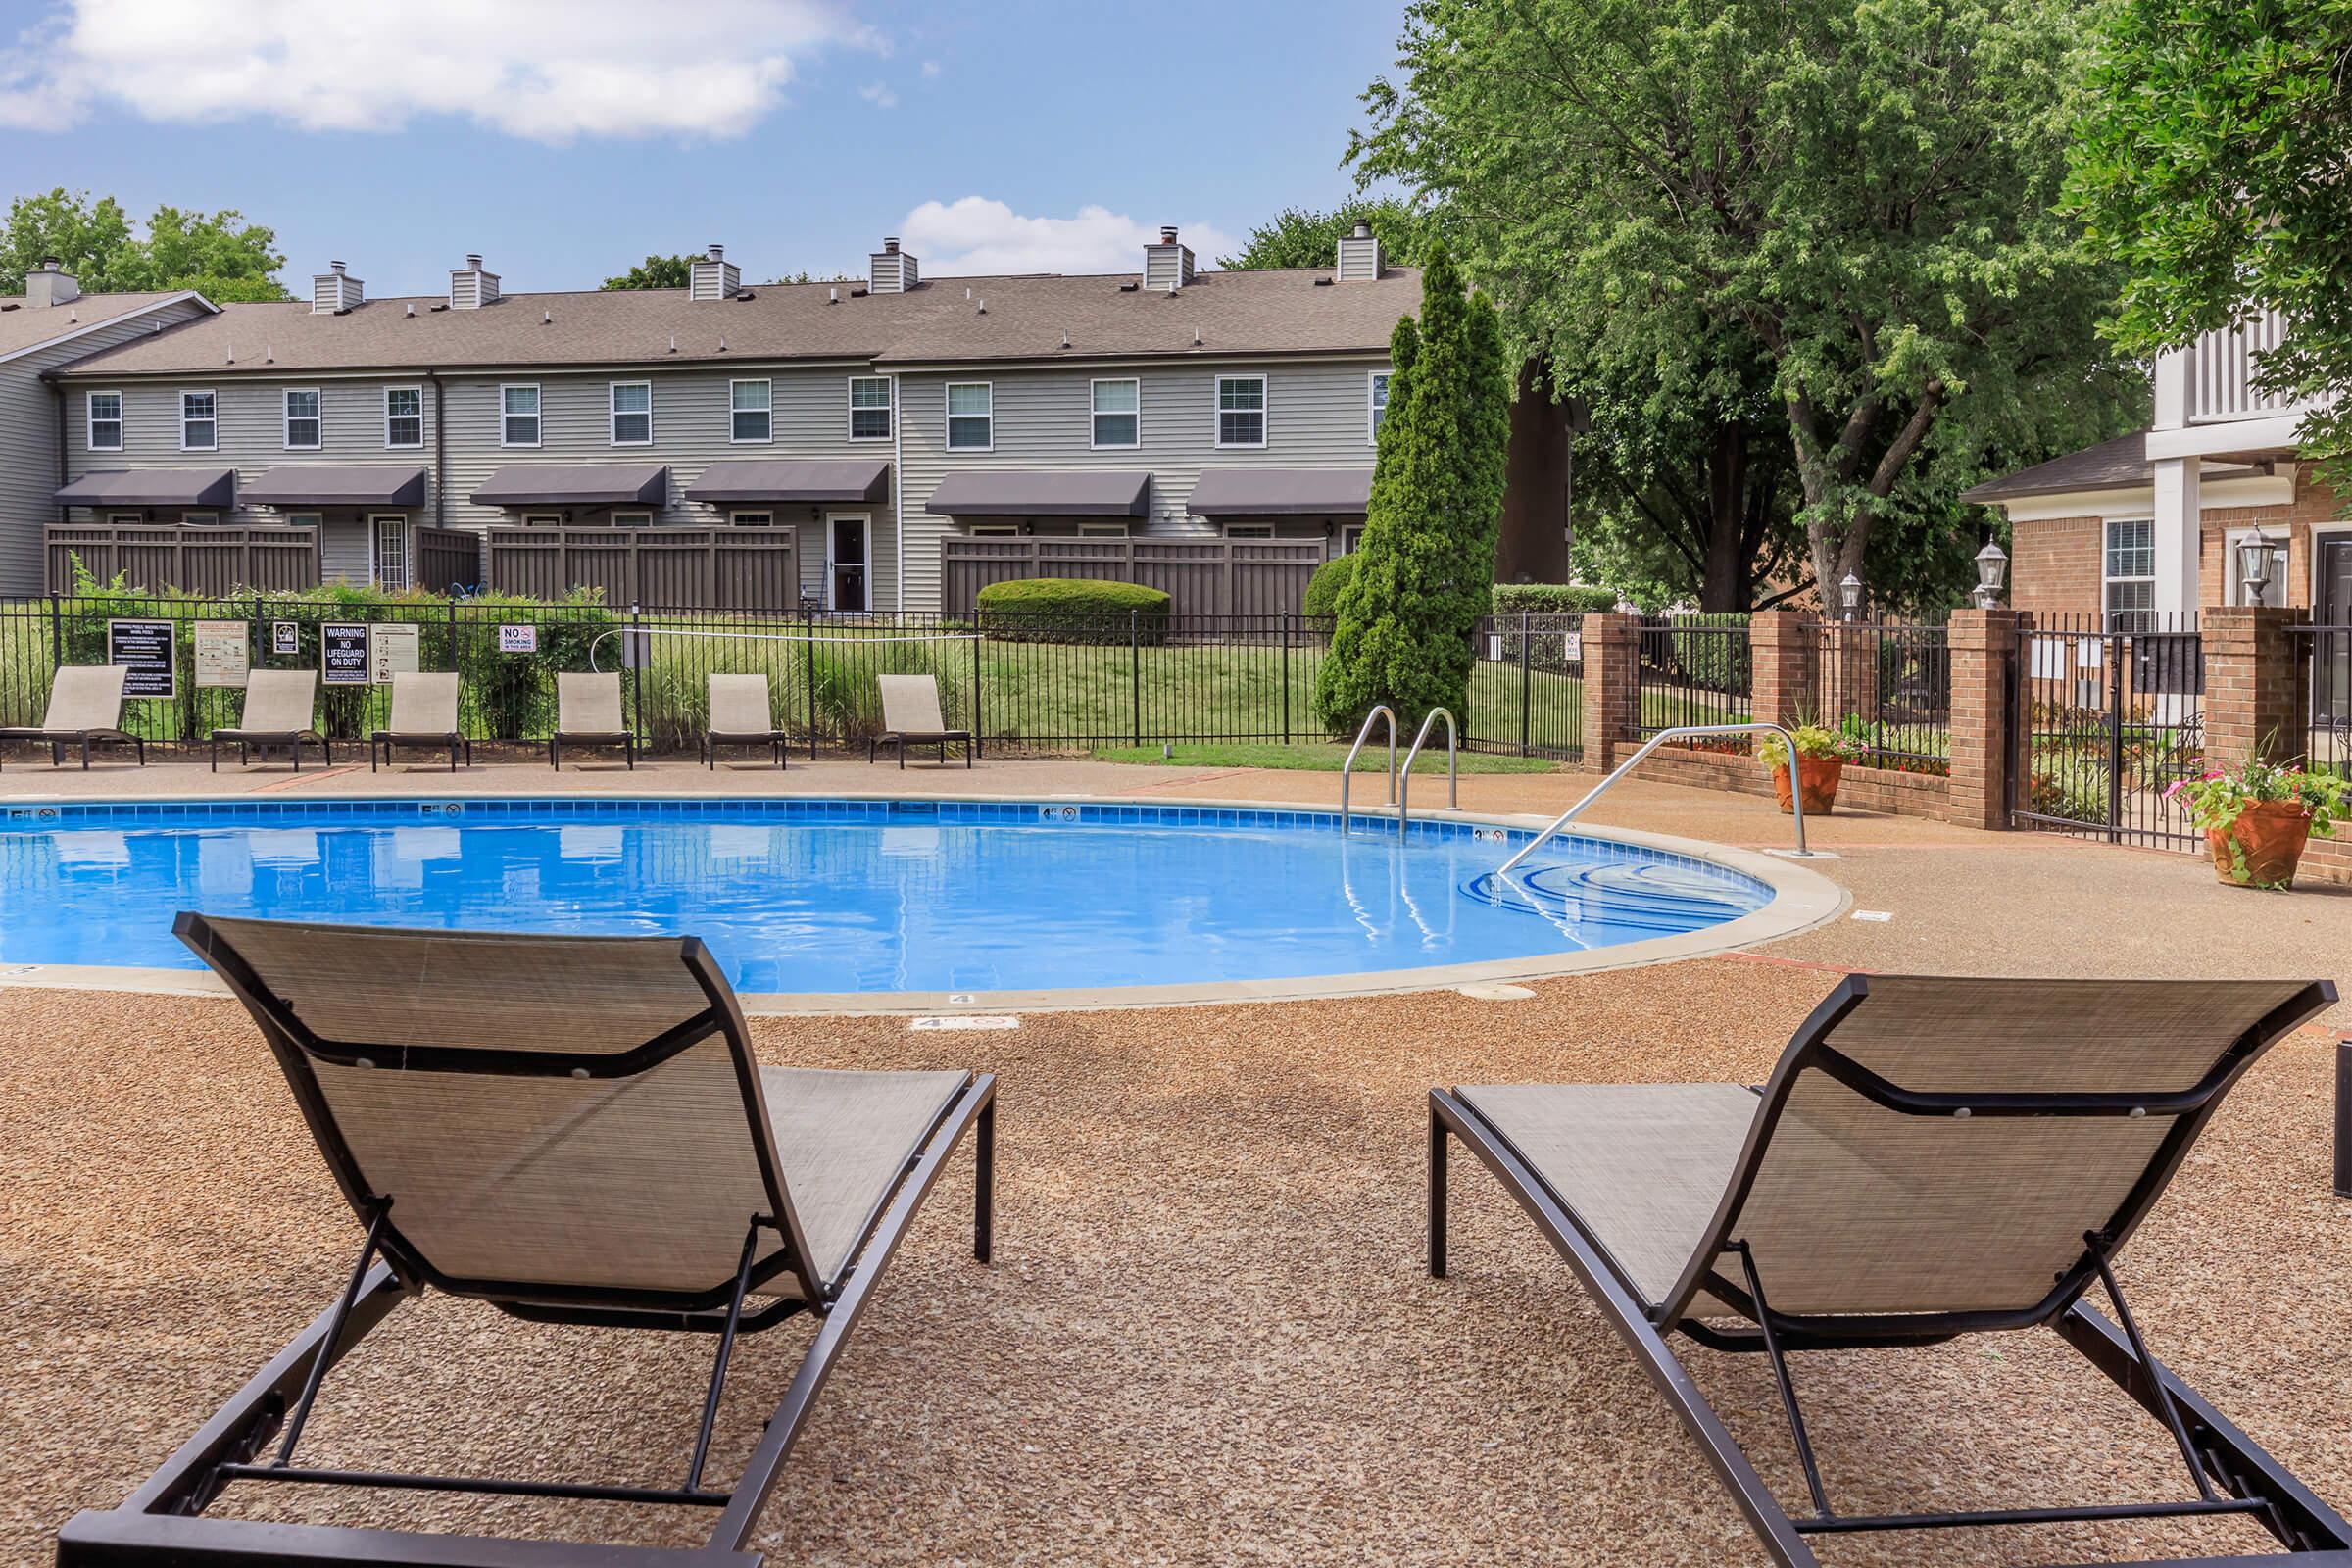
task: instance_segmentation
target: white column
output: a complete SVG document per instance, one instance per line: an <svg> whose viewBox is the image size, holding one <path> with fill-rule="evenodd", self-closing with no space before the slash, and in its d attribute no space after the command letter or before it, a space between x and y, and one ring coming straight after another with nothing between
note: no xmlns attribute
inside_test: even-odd
<svg viewBox="0 0 2352 1568"><path fill-rule="evenodd" d="M2201 459L2194 457L2160 459L2154 465L2154 538L2156 558L2155 608L2160 612L2189 612L2198 608L2201 503Z"/></svg>

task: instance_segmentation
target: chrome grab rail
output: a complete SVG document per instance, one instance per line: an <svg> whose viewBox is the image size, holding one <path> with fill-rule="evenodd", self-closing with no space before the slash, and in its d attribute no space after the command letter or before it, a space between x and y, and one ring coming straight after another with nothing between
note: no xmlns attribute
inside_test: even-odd
<svg viewBox="0 0 2352 1568"><path fill-rule="evenodd" d="M1369 737L1375 719L1386 718L1389 754L1388 805L1396 803L1396 750L1397 728L1394 711L1386 704L1378 704L1368 712L1361 725L1343 767L1341 809L1343 837L1348 832L1349 807L1349 791L1353 763Z"/></svg>
<svg viewBox="0 0 2352 1568"><path fill-rule="evenodd" d="M1796 856L1810 856L1805 837L1803 808L1794 774L1797 754L1793 737L1786 727L1769 723L1742 723L1739 724L1678 726L1659 731L1582 799L1559 815L1545 829L1503 863L1496 875L1508 875L1517 865L1566 826L1606 790L1644 760L1659 745L1675 737L1770 731L1781 736L1788 751L1791 772L1791 797Z"/></svg>
<svg viewBox="0 0 2352 1568"><path fill-rule="evenodd" d="M1458 786L1457 765L1458 732L1454 717L1448 709L1441 706L1432 709L1423 721L1401 764L1397 805L1400 840L1409 814L1409 790L1412 767L1436 720L1443 716L1447 729L1448 793L1447 809L1458 809Z"/></svg>

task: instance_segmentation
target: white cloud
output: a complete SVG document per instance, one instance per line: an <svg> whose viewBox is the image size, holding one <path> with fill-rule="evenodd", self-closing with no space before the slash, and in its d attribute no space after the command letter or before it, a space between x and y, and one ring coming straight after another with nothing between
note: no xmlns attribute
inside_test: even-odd
<svg viewBox="0 0 2352 1568"><path fill-rule="evenodd" d="M1070 218L1022 217L1002 201L969 195L952 203L926 202L907 214L899 230L930 275L986 274L1054 271L1069 273L1132 272L1141 270L1144 245L1158 239L1158 226L1090 204ZM1234 237L1203 222L1180 223L1181 236L1202 268L1213 267L1215 256L1238 248Z"/></svg>
<svg viewBox="0 0 2352 1568"><path fill-rule="evenodd" d="M887 110L896 107L899 101L896 92L883 82L877 81L861 86L858 90L858 96L879 109Z"/></svg>
<svg viewBox="0 0 2352 1568"><path fill-rule="evenodd" d="M920 63L920 74L927 79L934 79L941 75L942 68L940 62L933 60L926 60Z"/></svg>
<svg viewBox="0 0 2352 1568"><path fill-rule="evenodd" d="M165 122L203 122L266 117L314 130L395 131L418 117L461 116L509 134L557 144L580 137L740 136L779 105L798 59L838 46L885 53L881 37L823 0L699 0L684 6L649 6L638 0L411 0L401 5L313 4L306 0L69 0L0 51L0 127L63 129L103 107Z"/></svg>

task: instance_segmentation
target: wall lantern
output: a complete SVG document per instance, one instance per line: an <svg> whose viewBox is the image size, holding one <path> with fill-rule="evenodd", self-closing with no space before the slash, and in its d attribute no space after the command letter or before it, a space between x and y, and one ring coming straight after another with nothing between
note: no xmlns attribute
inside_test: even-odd
<svg viewBox="0 0 2352 1568"><path fill-rule="evenodd" d="M1978 582L1972 596L1978 608L1989 610L1997 605L2005 579L2008 559L1995 542L1989 540L1975 558Z"/></svg>
<svg viewBox="0 0 2352 1568"><path fill-rule="evenodd" d="M2266 603L2266 592L2275 564L2278 542L2259 529L2239 542L2236 547L2239 575L2247 604L2258 605Z"/></svg>

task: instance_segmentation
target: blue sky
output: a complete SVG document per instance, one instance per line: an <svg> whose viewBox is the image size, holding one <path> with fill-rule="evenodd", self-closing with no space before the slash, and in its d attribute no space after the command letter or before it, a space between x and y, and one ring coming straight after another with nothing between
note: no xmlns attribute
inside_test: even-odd
<svg viewBox="0 0 2352 1568"><path fill-rule="evenodd" d="M1168 3L822 4L815 0L428 0L320 7L315 0L0 0L0 153L13 194L59 185L116 195L137 216L159 204L238 209L277 229L293 287L338 257L378 295L437 291L466 250L480 250L511 290L588 287L644 255L724 243L747 276L858 270L885 233L901 234L930 272L1135 269L1145 233L1178 222L1202 262L1285 205L1331 205L1352 188L1339 163L1366 82L1391 67L1401 6L1385 0L1185 0Z"/></svg>

